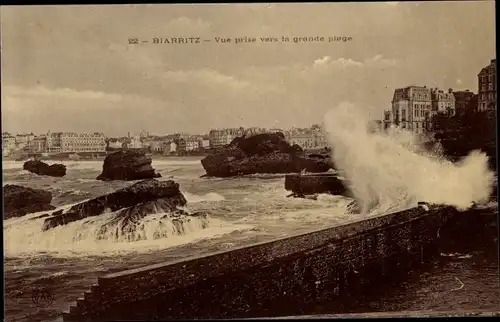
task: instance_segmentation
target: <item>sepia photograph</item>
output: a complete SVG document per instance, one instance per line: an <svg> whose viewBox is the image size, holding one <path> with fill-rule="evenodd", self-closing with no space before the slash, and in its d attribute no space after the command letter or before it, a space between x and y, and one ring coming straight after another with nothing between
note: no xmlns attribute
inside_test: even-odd
<svg viewBox="0 0 500 322"><path fill-rule="evenodd" d="M478 1L159 4L71 5L10 5L1 7L1 96L4 292L4 322L82 322L217 319L278 319L500 316L499 229L497 179L497 133L495 0Z"/></svg>

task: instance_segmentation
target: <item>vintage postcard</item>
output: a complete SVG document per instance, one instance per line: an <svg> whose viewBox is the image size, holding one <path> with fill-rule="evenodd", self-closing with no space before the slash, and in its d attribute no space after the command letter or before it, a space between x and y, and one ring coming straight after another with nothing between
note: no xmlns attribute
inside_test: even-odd
<svg viewBox="0 0 500 322"><path fill-rule="evenodd" d="M190 319L315 318L322 317L499 316L500 298L497 187L495 1L429 1L425 2L395 2L90 5L1 6L1 87L5 321L81 322Z"/></svg>

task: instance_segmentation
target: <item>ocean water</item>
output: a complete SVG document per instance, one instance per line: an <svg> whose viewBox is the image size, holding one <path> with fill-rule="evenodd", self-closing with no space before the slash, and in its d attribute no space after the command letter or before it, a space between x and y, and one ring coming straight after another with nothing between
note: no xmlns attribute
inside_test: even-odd
<svg viewBox="0 0 500 322"><path fill-rule="evenodd" d="M205 211L208 215L208 227L204 229L196 220L186 227L186 234L181 236L169 234L171 225L157 225L159 215L147 216L151 223L144 228L144 234L148 239L135 242L121 242L112 238L97 241L95 235L100 223L106 219L104 214L97 219L83 220L43 232L41 230L43 219L32 220L38 213L4 221L4 244L6 288L5 299L7 321L20 321L49 320L56 317L95 283L97 276L109 273L211 252L261 241L269 240L349 222L357 219L345 211L350 199L339 196L320 196L317 201L285 197L284 175L258 175L232 179L200 178L204 173L199 158L170 158L153 161L153 166L162 176L161 180L175 180L188 201L187 210L192 211ZM95 180L102 168L102 161L66 161L67 175L61 179L35 175L21 169L23 162L3 161L4 184L15 184L49 190L53 195L53 205L65 208L71 205L115 190L132 184L132 182L103 182ZM37 308L32 302L31 295L34 285L56 284L55 302L46 309ZM167 233L167 238L153 239L153 232L160 229Z"/></svg>
<svg viewBox="0 0 500 322"><path fill-rule="evenodd" d="M183 235L174 235L172 222L159 222L161 214L153 214L144 218L138 232L142 239L129 241L123 236L109 236L105 239L96 238L98 229L109 217L109 213L41 232L43 219L36 219L39 213L4 221L5 321L60 321L61 312L67 310L102 275L115 272L274 239L343 224L415 206L421 200L466 208L473 202L486 202L495 177L487 168L485 155L475 152L460 163L454 165L428 152L419 150L414 137L407 133L394 131L388 134L367 133L367 122L353 105L340 105L326 116L325 123L331 144L336 147L333 157L352 183L355 194L363 209L359 215L347 211L351 199L342 196L320 195L317 200L287 198L287 193L284 189L284 175L253 175L236 178L199 178L205 173L198 157L153 159L153 166L162 176L161 180L175 180L188 201L187 211L202 211L208 214L208 223L195 219L188 224ZM498 308L498 263L479 253L443 258L437 261L430 272L419 274L403 284L392 287L393 292L358 301L354 310L443 310L456 309L466 304L468 308ZM53 205L61 208L114 191L133 183L120 181L104 182L95 180L102 168L102 161L66 161L67 175L61 178L39 176L22 170L22 162L3 161L3 182L48 190L53 193ZM32 302L32 289L41 285L51 285L55 290L55 300L48 308L39 308ZM467 286L454 292L457 276ZM328 313L328 306L311 313Z"/></svg>

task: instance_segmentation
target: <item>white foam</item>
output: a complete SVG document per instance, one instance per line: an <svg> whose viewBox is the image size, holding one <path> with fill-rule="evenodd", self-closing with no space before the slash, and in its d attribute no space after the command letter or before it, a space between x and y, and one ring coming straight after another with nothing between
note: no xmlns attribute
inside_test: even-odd
<svg viewBox="0 0 500 322"><path fill-rule="evenodd" d="M345 172L355 196L362 204L363 213L384 213L415 206L419 200L431 203L451 205L461 209L470 207L473 202L483 202L489 198L494 176L487 166L488 157L484 154L476 151L472 152L461 162L453 164L430 152L425 152L418 145L418 139L411 132L395 129L386 133L372 133L367 130L369 122L366 112L350 103L343 103L326 113L325 126L332 149L335 164Z"/></svg>
<svg viewBox="0 0 500 322"><path fill-rule="evenodd" d="M224 201L225 197L217 193L213 192L208 193L203 195L200 195L192 194L188 192L182 192L182 193L185 197L188 203L188 204L204 202L213 202Z"/></svg>
<svg viewBox="0 0 500 322"><path fill-rule="evenodd" d="M160 219L165 213L152 214L141 219L133 231L124 231L117 229L119 222L102 234L101 226L108 223L116 215L112 213L105 213L95 217L91 217L44 231L41 230L45 218L34 218L48 212L41 212L31 214L18 218L9 219L4 221L4 256L29 256L49 253L53 256L69 257L82 256L113 256L121 253L138 252L147 252L190 243L227 234L236 230L247 229L251 226L235 225L217 219L194 216L182 222L183 232L179 235L177 227L171 218ZM66 205L58 209L67 209L72 205Z"/></svg>

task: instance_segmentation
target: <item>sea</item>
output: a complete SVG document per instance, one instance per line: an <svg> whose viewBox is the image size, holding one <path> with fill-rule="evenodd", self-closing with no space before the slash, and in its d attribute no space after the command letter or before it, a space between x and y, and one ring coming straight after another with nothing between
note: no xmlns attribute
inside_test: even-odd
<svg viewBox="0 0 500 322"><path fill-rule="evenodd" d="M367 215L354 215L346 210L351 199L340 196L320 195L318 200L287 198L288 192L284 190L284 175L254 175L230 179L200 178L205 172L198 157L153 160L153 166L162 176L161 180L176 180L188 202L188 210L208 212L208 227L203 229L201 223L195 222L187 226L183 236L174 235L172 226L163 227L173 233L164 238L122 242L113 239L97 241L93 238L97 228L76 223L43 232L41 230L43 219L29 220L40 213L4 221L5 321L62 321L61 312L66 311L100 276L110 273L212 252L329 227L363 219ZM472 309L498 309L499 288L497 263L493 260L488 261L480 254L444 254L432 270L409 280L396 291L398 300L394 301L393 295L379 294L379 299L361 303L358 309L375 310L410 310L467 308ZM39 176L22 170L23 162L3 161L4 184L15 184L52 191L54 205L61 208L128 186L134 182L104 182L95 180L102 168L102 161L65 161L67 175L62 178ZM38 285L55 285L55 300L48 308L39 308L32 300L33 288ZM152 236L156 227L148 226L143 233L147 238ZM451 291L461 285L456 278L466 285L465 290Z"/></svg>
<svg viewBox="0 0 500 322"><path fill-rule="evenodd" d="M181 191L187 199L186 211L207 213L207 220L197 217L184 225L183 235L179 235L172 222L158 223L162 214L153 214L145 218L134 236L110 235L105 239L97 238L99 229L112 213L85 219L42 232L43 219L36 218L40 213L4 220L5 321L62 321L61 315L97 281L97 277L116 272L271 240L340 225L416 206L419 201L468 208L475 202L487 202L497 176L487 168L487 156L475 150L456 165L440 157L439 151L422 151L413 134L403 131L389 131L385 133L367 132L367 122L361 110L349 104L341 104L324 116L329 143L335 147L333 157L336 166L347 176L362 211L357 215L348 210L352 199L343 196L319 195L317 200L290 198L284 188L284 175L264 174L227 178L202 177L205 173L199 157L177 157L153 159L152 166L163 176L158 180L173 180L179 183ZM388 284L352 301L350 312L483 310L500 311L500 287L497 247L485 249L467 253L444 253L424 271L415 271L405 280ZM68 167L66 176L57 178L32 174L22 169L23 162L3 160L3 184L14 184L52 191L54 206L64 209L72 205L128 186L134 182L115 181L105 182L96 180L102 169L102 161L61 161ZM47 307L36 306L32 297L34 288L50 285L54 292L54 301ZM329 311L330 307L322 305L307 314L349 313Z"/></svg>

